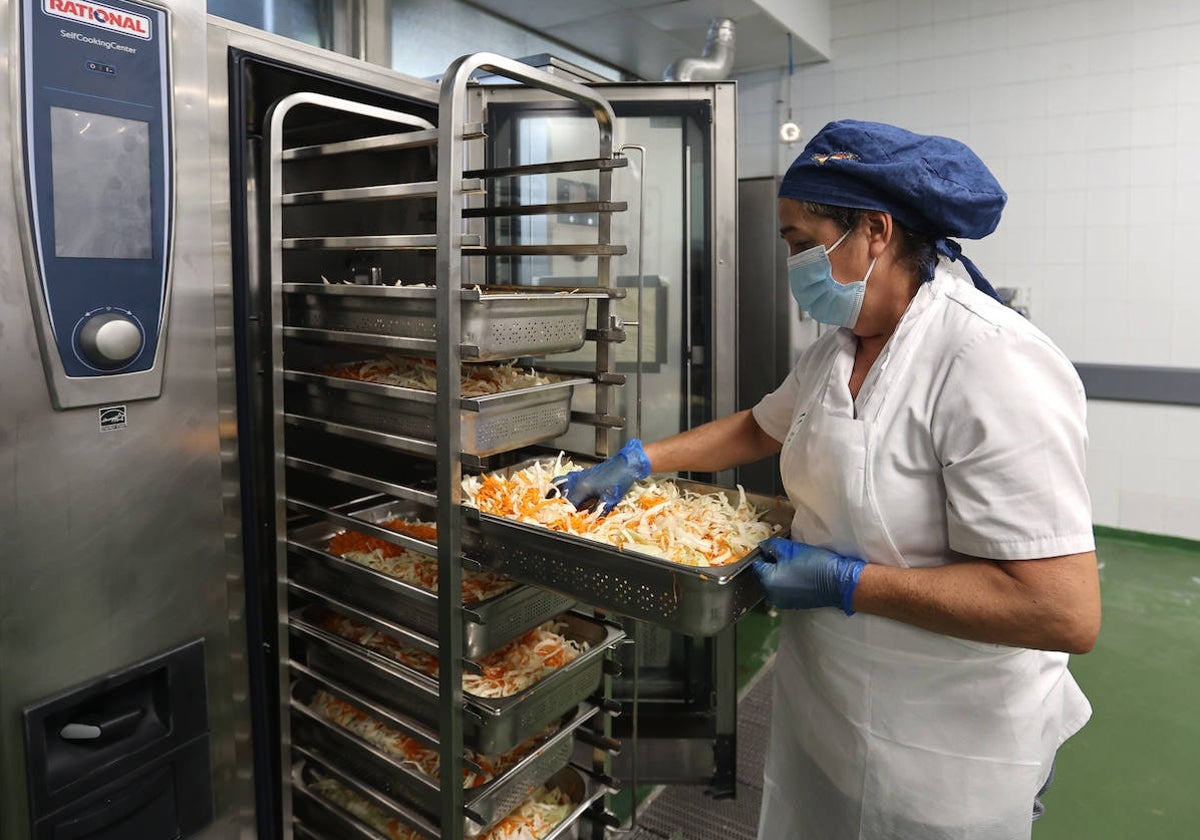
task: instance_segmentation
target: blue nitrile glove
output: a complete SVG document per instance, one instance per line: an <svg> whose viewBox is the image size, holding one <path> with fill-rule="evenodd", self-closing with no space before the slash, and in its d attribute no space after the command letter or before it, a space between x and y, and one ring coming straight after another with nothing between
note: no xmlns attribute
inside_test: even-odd
<svg viewBox="0 0 1200 840"><path fill-rule="evenodd" d="M651 472L650 462L643 449L641 441L635 438L628 440L616 455L597 465L556 478L554 484L560 494L564 496L577 508L583 508L589 500L597 500L602 504L604 513L609 512L628 491L635 481L646 478Z"/></svg>
<svg viewBox="0 0 1200 840"><path fill-rule="evenodd" d="M803 609L834 606L840 608L848 615L853 615L852 603L853 595L865 562L857 559L844 557L828 550L783 538L770 538L758 544L763 556L755 560L752 567L772 604L783 609Z"/></svg>

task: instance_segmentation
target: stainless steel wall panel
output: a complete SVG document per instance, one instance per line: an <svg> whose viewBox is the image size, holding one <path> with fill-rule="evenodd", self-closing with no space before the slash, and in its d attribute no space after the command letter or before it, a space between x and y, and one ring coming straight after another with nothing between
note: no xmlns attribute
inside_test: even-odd
<svg viewBox="0 0 1200 840"><path fill-rule="evenodd" d="M229 178L229 124L228 65L223 39L205 41L205 63L208 70L208 164L217 410L225 578L227 582L230 637L231 701L237 725L233 733L237 772L245 787L236 803L239 833L245 837L255 836L257 818L254 782L252 703L247 644L247 593L245 581L237 426L236 359L234 333L232 273L230 269L231 225Z"/></svg>
<svg viewBox="0 0 1200 840"><path fill-rule="evenodd" d="M711 216L713 228L714 248L712 276L713 332L712 339L712 409L714 418L726 416L737 410L738 354L721 348L737 348L738 332L737 311L738 291L737 279L738 257L738 195L737 188L736 87L731 83L712 84L713 108ZM734 470L717 474L716 483L731 487L734 480Z"/></svg>

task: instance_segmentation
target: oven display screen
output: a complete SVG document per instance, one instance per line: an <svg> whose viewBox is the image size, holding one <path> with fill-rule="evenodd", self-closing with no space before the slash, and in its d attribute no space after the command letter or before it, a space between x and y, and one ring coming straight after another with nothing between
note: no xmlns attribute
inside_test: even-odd
<svg viewBox="0 0 1200 840"><path fill-rule="evenodd" d="M62 107L51 107L51 154L56 256L71 258L148 259L153 258L149 123Z"/></svg>

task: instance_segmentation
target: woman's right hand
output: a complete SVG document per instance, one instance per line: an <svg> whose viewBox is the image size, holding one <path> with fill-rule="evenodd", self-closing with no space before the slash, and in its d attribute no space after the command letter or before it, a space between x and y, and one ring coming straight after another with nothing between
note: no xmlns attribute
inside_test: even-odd
<svg viewBox="0 0 1200 840"><path fill-rule="evenodd" d="M854 593L865 564L862 560L842 556L825 549L784 538L772 537L760 543L759 548L763 556L753 561L752 567L772 604L782 609L806 609L832 606L841 608L847 615L855 614L852 605Z"/></svg>
<svg viewBox="0 0 1200 840"><path fill-rule="evenodd" d="M616 455L595 466L566 474L554 479L554 488L578 509L584 509L591 503L599 502L603 507L603 512L608 513L628 491L635 482L648 477L651 471L651 465L640 440L634 438L626 442Z"/></svg>

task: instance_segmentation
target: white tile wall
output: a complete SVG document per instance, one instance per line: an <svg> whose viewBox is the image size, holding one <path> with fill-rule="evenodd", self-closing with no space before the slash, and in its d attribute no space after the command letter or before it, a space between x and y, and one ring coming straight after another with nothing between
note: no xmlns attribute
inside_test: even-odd
<svg viewBox="0 0 1200 840"><path fill-rule="evenodd" d="M963 138L984 158L1011 195L1004 219L993 237L964 247L995 283L1030 289L1033 319L1077 362L1200 367L1200 1L1175 0L833 0L832 62L796 68L792 81L793 116L809 136L828 120L851 117L892 122L917 130ZM1091 402L1089 475L1096 522L1105 525L1200 539L1200 408ZM785 68L739 79L739 174L744 177L782 173L800 148L779 143L777 131L786 111Z"/></svg>
<svg viewBox="0 0 1200 840"><path fill-rule="evenodd" d="M1197 476L1200 470L1200 408L1092 401L1089 405L1089 455L1088 476L1092 497L1094 519L1098 524L1200 540L1200 507L1197 503Z"/></svg>

